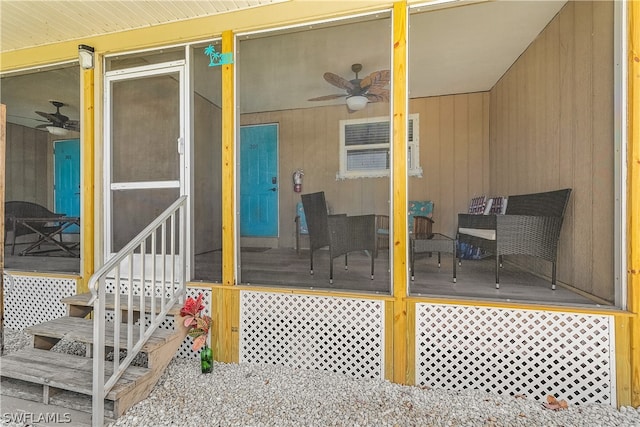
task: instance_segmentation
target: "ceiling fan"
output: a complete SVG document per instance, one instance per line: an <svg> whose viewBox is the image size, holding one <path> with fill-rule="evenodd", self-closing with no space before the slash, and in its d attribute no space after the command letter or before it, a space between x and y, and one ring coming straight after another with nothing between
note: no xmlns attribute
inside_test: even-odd
<svg viewBox="0 0 640 427"><path fill-rule="evenodd" d="M372 102L389 102L389 90L387 87L390 81L390 70L384 70L376 71L361 79L357 75L362 69L362 64L353 64L351 68L355 75L354 79L348 80L333 73L329 72L324 73L323 77L330 84L346 91L346 94L339 94L327 95L309 99L309 101L323 101L346 97L346 101L350 112L360 110L366 107L367 103Z"/></svg>
<svg viewBox="0 0 640 427"><path fill-rule="evenodd" d="M39 111L35 111L35 113L48 120L50 123L40 125L36 126L36 129L45 129L51 133L57 135L64 135L68 134L68 131L78 131L80 130L78 121L74 120L69 120L69 117L60 113L60 108L64 106L65 104L59 101L51 100L50 103L56 108L56 112L50 113Z"/></svg>

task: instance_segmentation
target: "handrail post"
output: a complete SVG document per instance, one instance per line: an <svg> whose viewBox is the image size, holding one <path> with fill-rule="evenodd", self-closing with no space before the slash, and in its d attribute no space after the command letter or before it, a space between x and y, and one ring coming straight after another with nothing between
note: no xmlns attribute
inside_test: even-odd
<svg viewBox="0 0 640 427"><path fill-rule="evenodd" d="M105 293L104 278L101 278L98 293L98 297L94 302L93 310L94 318L93 326L94 334L93 355L92 414L92 426L96 427L104 425L104 399L105 395L104 384L104 360L105 352L104 348L105 322Z"/></svg>
<svg viewBox="0 0 640 427"><path fill-rule="evenodd" d="M185 215L188 196L182 196L176 201L93 274L88 283L92 298L94 320L93 325L94 339L93 343L92 426L100 426L104 425L104 399L115 384L157 328L165 319L172 304L183 302L186 294L186 232L187 224ZM114 353L113 373L105 379L105 357L106 329L105 320L106 304L105 300L106 292L105 287L106 279L114 277L115 283L115 291L118 295L114 297L116 314L115 320L118 324L113 329ZM126 298L120 298L123 262L128 262L128 294L126 299L127 321L127 355L120 363L118 345L121 335L119 324L122 320L119 311L125 308L120 305ZM163 281L161 307L156 317L157 306L155 302L157 277L156 272L156 236L159 229L162 235ZM136 251L139 251L140 259L139 310L141 315L139 325L139 334L134 338L133 322L134 298L133 299ZM147 243L151 236L151 292L152 302L147 308L151 309L150 323L147 328L145 324L146 267ZM172 276L171 288L165 306L166 280L166 224L169 219L171 223L170 236L171 240ZM180 221L176 230L175 216L178 211L180 215ZM175 269L176 261L179 265L179 271ZM176 242L180 251L176 252ZM175 242L177 232L179 241ZM175 278L177 272L181 277Z"/></svg>
<svg viewBox="0 0 640 427"><path fill-rule="evenodd" d="M186 207L184 203L180 208L179 213L180 211L179 250L179 258L177 258L181 261L180 272L180 281L182 284L182 294L181 301L184 301L186 294L186 227Z"/></svg>

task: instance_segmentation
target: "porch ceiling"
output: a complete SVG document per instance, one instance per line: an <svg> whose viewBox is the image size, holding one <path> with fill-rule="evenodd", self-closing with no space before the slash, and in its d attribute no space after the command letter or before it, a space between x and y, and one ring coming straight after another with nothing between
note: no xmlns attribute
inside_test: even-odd
<svg viewBox="0 0 640 427"><path fill-rule="evenodd" d="M177 1L118 0L96 1L48 0L27 1L23 0L2 0L0 4L1 24L0 48L2 52L72 40L81 40L85 38L185 20L198 17L202 17L281 2L287 0L199 0Z"/></svg>
<svg viewBox="0 0 640 427"><path fill-rule="evenodd" d="M421 97L489 90L564 5L566 0L539 1L518 1L500 0L411 14L409 63L410 97ZM93 1L52 0L45 1L0 0L0 47L3 52L27 47L144 27L279 2L284 0L236 0L232 1L194 0L176 2L131 0ZM322 78L320 70L350 76L350 65L358 61L366 66L365 72L389 67L388 49L363 49L356 39L340 32L349 30L349 26L336 26L326 43L341 48L332 50L330 55L308 55L302 60L289 63L285 69L273 67L257 67L274 55L273 49L283 52L322 52L321 47L314 51L314 40L303 37L280 37L277 43L253 44L267 48L245 53L240 72L241 87L240 98L243 112L266 111L303 108L342 103L343 99L326 102L307 102L308 98L332 93L332 89ZM72 120L79 120L79 77L75 67L46 73L28 74L14 78L11 84L3 78L0 101L8 106L8 121L30 127L42 124L41 118L34 111L52 111L49 100L60 100L66 104L62 112ZM377 31L369 46L383 46L390 43L390 32ZM261 78L242 78L245 71L261 68ZM202 93L217 104L214 94ZM311 46L299 46L306 40Z"/></svg>

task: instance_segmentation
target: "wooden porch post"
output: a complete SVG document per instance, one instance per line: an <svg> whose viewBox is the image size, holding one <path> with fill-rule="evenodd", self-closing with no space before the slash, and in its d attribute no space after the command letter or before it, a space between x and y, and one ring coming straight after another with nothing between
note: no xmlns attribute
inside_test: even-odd
<svg viewBox="0 0 640 427"><path fill-rule="evenodd" d="M630 351L631 379L631 405L635 407L640 406L640 218L638 214L640 210L640 2L630 0L628 4L629 30L628 88L628 131L629 135L628 146L628 193L627 225L628 239L628 271L627 275L628 291L628 310L634 314L631 320L630 334L631 347Z"/></svg>
<svg viewBox="0 0 640 427"><path fill-rule="evenodd" d="M401 384L413 383L413 378L408 378L407 363L408 326L407 317L407 280L408 276L407 265L407 111L408 104L407 95L407 10L406 1L400 1L393 4L393 98L392 102L393 122L393 168L392 181L393 221L393 297L393 368L392 381Z"/></svg>
<svg viewBox="0 0 640 427"><path fill-rule="evenodd" d="M238 347L233 343L238 341L237 325L239 321L238 292L233 288L236 284L235 257L235 198L235 117L234 66L233 62L222 66L222 216L222 281L223 287L212 289L214 332L214 353L216 360L228 363L238 361L238 355L232 351ZM222 53L234 53L234 35L232 31L228 30L222 33Z"/></svg>
<svg viewBox="0 0 640 427"><path fill-rule="evenodd" d="M82 112L83 119L81 125L82 130L81 141L81 159L82 183L81 198L82 202L81 209L81 250L82 258L81 273L82 279L79 283L78 293L88 292L88 283L91 276L94 272L94 188L95 181L94 172L94 78L94 69L81 69L83 94L82 99Z"/></svg>

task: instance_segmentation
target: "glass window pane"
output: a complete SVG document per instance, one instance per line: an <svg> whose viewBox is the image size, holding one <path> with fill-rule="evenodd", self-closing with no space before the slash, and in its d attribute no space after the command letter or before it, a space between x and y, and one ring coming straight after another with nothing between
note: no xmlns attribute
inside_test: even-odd
<svg viewBox="0 0 640 427"><path fill-rule="evenodd" d="M345 145L349 146L352 145L375 144L389 144L390 138L390 129L389 120L379 122L350 124L345 127Z"/></svg>
<svg viewBox="0 0 640 427"><path fill-rule="evenodd" d="M372 170L389 169L389 153L388 149L380 149L378 150L349 150L347 156L347 167L349 171L366 170Z"/></svg>

